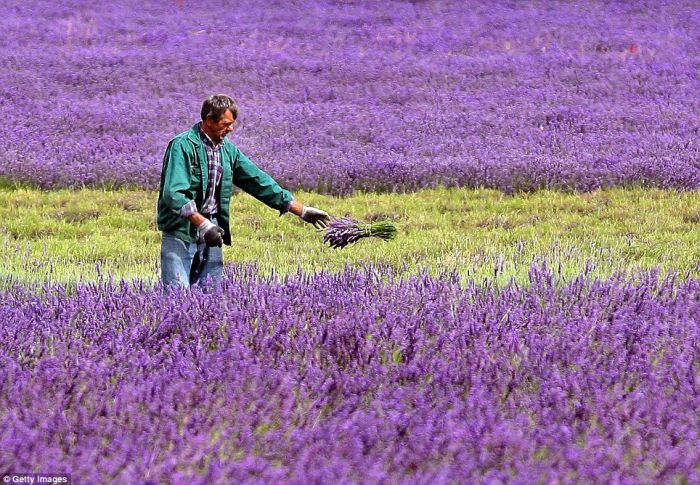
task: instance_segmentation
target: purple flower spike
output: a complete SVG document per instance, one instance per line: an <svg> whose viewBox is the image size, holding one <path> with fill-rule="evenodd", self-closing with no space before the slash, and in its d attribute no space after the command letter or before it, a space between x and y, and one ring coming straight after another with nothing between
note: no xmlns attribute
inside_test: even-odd
<svg viewBox="0 0 700 485"><path fill-rule="evenodd" d="M324 238L324 242L329 244L331 248L342 248L362 238L369 237L377 237L384 240L390 240L395 238L397 230L393 223L386 221L378 222L370 224L354 219L346 217L333 219L325 231Z"/></svg>

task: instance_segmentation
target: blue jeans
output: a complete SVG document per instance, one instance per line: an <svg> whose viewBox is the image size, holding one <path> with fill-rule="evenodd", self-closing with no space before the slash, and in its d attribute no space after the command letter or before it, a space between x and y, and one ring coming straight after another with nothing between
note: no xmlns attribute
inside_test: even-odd
<svg viewBox="0 0 700 485"><path fill-rule="evenodd" d="M161 253L161 276L164 287L174 286L187 287L197 284L218 284L223 276L223 252L221 247L207 247L203 240L192 243L186 242L169 233L163 232L162 236ZM212 222L216 224L216 219L212 217Z"/></svg>

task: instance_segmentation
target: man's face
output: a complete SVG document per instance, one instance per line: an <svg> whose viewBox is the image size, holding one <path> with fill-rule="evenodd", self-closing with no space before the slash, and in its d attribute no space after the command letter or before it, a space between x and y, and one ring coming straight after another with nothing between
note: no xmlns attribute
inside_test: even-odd
<svg viewBox="0 0 700 485"><path fill-rule="evenodd" d="M212 140L216 144L220 143L229 133L233 131L235 120L230 110L226 110L220 119L216 122L212 117L208 117L203 123L203 129Z"/></svg>

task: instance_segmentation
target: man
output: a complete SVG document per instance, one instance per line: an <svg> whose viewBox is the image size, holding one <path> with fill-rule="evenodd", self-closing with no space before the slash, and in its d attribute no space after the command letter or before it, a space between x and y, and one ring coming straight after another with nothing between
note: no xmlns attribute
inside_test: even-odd
<svg viewBox="0 0 700 485"><path fill-rule="evenodd" d="M201 112L201 121L169 142L163 161L157 211L158 229L163 233L161 251L161 274L164 287L173 285L187 287L209 280L213 284L221 280L223 273L222 244L231 245L230 216L230 201L234 184L281 214L291 212L318 229L325 228L331 217L324 211L303 205L246 157L226 136L232 131L238 114L238 109L234 100L225 95L213 95L204 101Z"/></svg>

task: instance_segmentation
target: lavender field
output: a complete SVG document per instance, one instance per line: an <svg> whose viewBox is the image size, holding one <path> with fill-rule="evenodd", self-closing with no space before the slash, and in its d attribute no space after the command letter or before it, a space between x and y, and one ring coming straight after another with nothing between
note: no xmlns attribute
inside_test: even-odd
<svg viewBox="0 0 700 485"><path fill-rule="evenodd" d="M237 482L282 483L699 483L700 452L700 361L700 280L675 281L650 273L601 281L583 276L561 288L548 268L532 267L528 287L511 286L501 290L459 284L456 277L401 276L377 266L335 274L297 275L284 278L259 278L252 268L236 268L217 291L165 297L160 291L119 284L85 285L69 296L59 287L51 287L43 300L19 287L0 296L0 319L14 323L0 327L0 464L18 469L70 473L82 483L228 483Z"/></svg>
<svg viewBox="0 0 700 485"><path fill-rule="evenodd" d="M0 73L1 128L0 175L8 183L24 183L45 188L83 186L157 186L163 148L170 137L194 124L203 98L213 92L226 92L239 99L243 110L235 140L246 153L287 187L340 194L362 191L407 191L436 185L495 188L510 192L549 188L580 190L622 185L699 189L698 129L700 117L700 8L695 0L621 2L560 2L362 1L135 1L100 2L73 0L62 2L5 0L0 7L0 48L4 66Z"/></svg>
<svg viewBox="0 0 700 485"><path fill-rule="evenodd" d="M401 0L190 1L3 0L0 6L0 214L0 236L6 255L0 267L0 476L19 473L70 474L73 484L363 483L376 484L509 483L700 484L700 265L698 249L700 170L700 6L696 0L621 2ZM233 95L242 107L232 141L284 186L339 216L380 224L387 241L353 241L327 232L325 238L289 216L281 217L242 195L233 205L235 233L222 286L170 292L153 283L160 237L152 220L163 152L168 140L197 122L203 98L217 92ZM97 268L98 281L77 279L88 266ZM116 269L137 279L111 278Z"/></svg>

